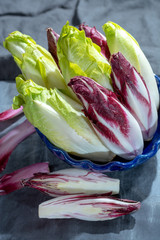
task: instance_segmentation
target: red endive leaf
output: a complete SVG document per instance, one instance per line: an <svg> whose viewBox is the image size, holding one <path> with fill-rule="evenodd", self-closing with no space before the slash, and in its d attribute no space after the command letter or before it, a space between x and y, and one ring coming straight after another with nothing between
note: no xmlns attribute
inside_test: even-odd
<svg viewBox="0 0 160 240"><path fill-rule="evenodd" d="M15 149L17 145L30 135L35 132L35 128L30 123L28 120L25 120L25 121L10 131L0 139L0 172L4 170L8 161L9 157L14 149Z"/></svg>
<svg viewBox="0 0 160 240"><path fill-rule="evenodd" d="M13 110L12 108L5 111L1 113L0 114L0 121L3 121L11 119L17 116L23 112L23 108L22 105L19 109Z"/></svg>
<svg viewBox="0 0 160 240"><path fill-rule="evenodd" d="M48 50L51 54L53 58L57 64L58 68L59 66L58 62L57 49L57 43L59 36L52 28L48 28L47 31L48 48Z"/></svg>
<svg viewBox="0 0 160 240"><path fill-rule="evenodd" d="M90 39L101 48L101 54L109 60L110 56L110 52L107 44L106 37L98 31L97 30L95 27L89 27L89 26L84 24L83 22L79 27L80 30L84 30L85 32L86 37L92 38Z"/></svg>
<svg viewBox="0 0 160 240"><path fill-rule="evenodd" d="M22 180L26 178L34 177L32 176L36 173L48 173L49 171L49 167L47 162L42 162L44 163L39 163L33 164L17 170L9 174L6 174L0 178L0 195L5 195L21 188L23 188Z"/></svg>

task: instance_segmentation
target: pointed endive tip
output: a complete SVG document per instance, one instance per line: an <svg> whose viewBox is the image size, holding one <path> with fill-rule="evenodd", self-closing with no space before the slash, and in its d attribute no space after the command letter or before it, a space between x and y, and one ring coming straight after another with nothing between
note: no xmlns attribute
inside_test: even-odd
<svg viewBox="0 0 160 240"><path fill-rule="evenodd" d="M54 31L51 27L50 27L46 29L47 33L47 36L48 38L53 37L57 43L58 40L60 35Z"/></svg>
<svg viewBox="0 0 160 240"><path fill-rule="evenodd" d="M51 28L47 28L47 34L48 46L48 50L51 54L57 65L59 67L57 52L57 43L59 38L59 34L58 34Z"/></svg>

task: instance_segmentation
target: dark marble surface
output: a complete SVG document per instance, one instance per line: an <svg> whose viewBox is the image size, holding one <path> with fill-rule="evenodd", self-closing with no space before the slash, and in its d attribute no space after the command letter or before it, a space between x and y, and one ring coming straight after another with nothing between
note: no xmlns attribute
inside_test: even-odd
<svg viewBox="0 0 160 240"><path fill-rule="evenodd" d="M140 210L130 215L124 216L111 221L97 222L88 222L74 219L64 220L51 220L38 218L38 204L50 198L33 189L22 189L5 196L0 196L0 240L41 240L45 239L68 240L121 240L125 239L130 240L139 240L143 239L148 240L158 240L160 235L160 161L160 151L157 155L142 165L130 170L121 172L108 173L109 176L121 179L120 192L120 197L141 201L141 206ZM101 31L101 27L106 21L110 20L119 24L132 34L136 38L150 62L155 73L160 74L159 60L160 56L159 42L160 36L160 30L159 26L160 18L159 12L160 8L160 2L155 0L139 1L93 1L89 0L73 1L58 0L40 1L23 0L7 1L0 1L0 88L0 112L11 107L12 102L12 98L17 94L14 79L16 75L20 72L10 55L2 46L4 38L12 31L18 30L31 35L38 43L47 48L46 28L51 27L59 33L61 28L68 19L75 26L82 22L86 22L88 25L95 26ZM8 164L5 170L0 176L25 166L38 162L49 161L54 170L70 167L52 155L36 133L35 133L20 144L14 151L10 157ZM14 120L10 120L0 124L0 136L2 136L22 121L25 117L18 117Z"/></svg>

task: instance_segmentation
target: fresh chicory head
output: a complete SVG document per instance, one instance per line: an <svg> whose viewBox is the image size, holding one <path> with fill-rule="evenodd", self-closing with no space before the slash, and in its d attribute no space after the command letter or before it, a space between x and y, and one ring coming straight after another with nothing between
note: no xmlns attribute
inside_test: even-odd
<svg viewBox="0 0 160 240"><path fill-rule="evenodd" d="M37 189L43 192L48 194L53 197L65 195L76 194L97 194L108 193L108 195L113 194L118 194L119 192L119 186L120 182L119 179L115 179L107 177L105 174L88 171L80 169L75 169L71 168L73 169L65 169L57 171L50 173L42 173L36 174L32 177L29 179L23 180L23 184L26 186Z"/></svg>
<svg viewBox="0 0 160 240"><path fill-rule="evenodd" d="M93 43L91 39L86 37L84 31L81 31L74 27L69 25L68 21L63 27L57 44L57 51L59 62L60 67L66 83L69 83L70 79L76 76L80 75L90 77L103 86L109 89L112 89L111 81L110 76L111 71L111 67L109 63L105 57L101 55L101 50L99 46Z"/></svg>
<svg viewBox="0 0 160 240"><path fill-rule="evenodd" d="M25 121L10 131L0 139L0 150L1 148L0 155L0 172L4 170L11 154L18 144L24 140L26 138L35 132L35 128L27 121L29 120L25 120Z"/></svg>
<svg viewBox="0 0 160 240"><path fill-rule="evenodd" d="M101 54L109 60L110 56L110 54L106 39L106 37L97 30L96 27L89 27L89 26L84 24L83 22L82 24L80 24L79 28L80 30L84 30L85 32L86 37L92 38L90 39L101 48Z"/></svg>
<svg viewBox="0 0 160 240"><path fill-rule="evenodd" d="M101 142L95 133L87 118L81 110L82 106L56 89L52 89L48 90L47 89L36 84L30 80L24 81L22 78L18 77L16 79L17 89L20 95L14 98L14 102L13 107L18 109L22 104L23 110L28 120L46 136L50 141L52 143L70 153L81 156L89 158L93 160L102 161L107 161L112 159L115 155L108 150Z"/></svg>
<svg viewBox="0 0 160 240"><path fill-rule="evenodd" d="M9 36L5 39L4 43L4 47L13 55L15 61L19 67L22 72L23 76L26 80L31 79L36 83L42 86L49 88L47 89L52 88L57 87L55 88L63 89L67 91L67 87L63 77L58 67L50 53L45 49L39 45L29 36L21 33L21 32L16 31L9 34Z"/></svg>
<svg viewBox="0 0 160 240"><path fill-rule="evenodd" d="M150 64L144 54L136 40L126 31L121 27L115 23L109 21L103 25L103 29L105 33L107 42L111 55L118 52L121 52L126 59L134 66L138 73L140 73L147 85L149 92L151 96L154 100L157 108L159 107L159 94L158 90L153 71L150 65Z"/></svg>
<svg viewBox="0 0 160 240"><path fill-rule="evenodd" d="M5 195L10 193L16 190L23 188L25 186L22 184L22 180L25 178L30 178L36 173L48 173L49 171L49 167L47 162L43 162L45 163L36 163L17 170L11 173L7 174L6 174L0 178L0 195Z"/></svg>
<svg viewBox="0 0 160 240"><path fill-rule="evenodd" d="M138 122L141 128L144 140L150 140L153 136L157 128L157 124L158 116L156 107L154 102L151 98L147 87L145 82L142 77L130 63L126 59L120 52L112 55L110 62L112 67L112 76L113 86L116 93L120 100L136 119Z"/></svg>
<svg viewBox="0 0 160 240"><path fill-rule="evenodd" d="M131 114L118 100L116 96L113 92L106 89L91 79L86 77L78 76L71 79L69 85L80 100L84 107L84 113L89 119L91 123L97 134L105 146L117 155L127 159L131 159L138 155L142 153L143 147L143 139L140 127L135 119Z"/></svg>
<svg viewBox="0 0 160 240"><path fill-rule="evenodd" d="M69 196L64 196L55 198L42 203L39 206L39 217L42 218L56 219L65 218L75 218L83 220L92 221L99 221L110 220L133 212L139 209L140 207L140 202L133 201L124 199L119 199L112 197L105 196L85 195L67 195Z"/></svg>

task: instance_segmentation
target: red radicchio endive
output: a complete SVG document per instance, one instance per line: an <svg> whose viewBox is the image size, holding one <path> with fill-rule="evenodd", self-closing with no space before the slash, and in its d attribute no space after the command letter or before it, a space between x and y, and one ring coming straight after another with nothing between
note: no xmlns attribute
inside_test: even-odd
<svg viewBox="0 0 160 240"><path fill-rule="evenodd" d="M33 164L29 166L22 168L11 173L10 174L6 174L0 178L0 195L4 195L12 192L19 189L23 188L22 179L26 178L30 178L31 177L36 173L40 172L44 173L48 173L49 171L49 167L47 162L42 162L44 163L39 163Z"/></svg>
<svg viewBox="0 0 160 240"><path fill-rule="evenodd" d="M14 149L15 149L17 145L30 135L35 132L35 128L27 121L29 120L25 120L25 121L13 129L5 135L0 139L0 172L4 170L8 161L9 157Z"/></svg>
<svg viewBox="0 0 160 240"><path fill-rule="evenodd" d="M80 169L76 169L72 168L73 169L65 169L57 171L50 173L43 173L35 174L32 178L24 180L23 181L23 185L31 187L37 189L43 192L48 194L53 197L65 195L76 194L97 194L108 193L108 195L114 194L118 194L119 192L119 183L120 183L119 179L115 179L107 177L105 174L88 171Z"/></svg>
<svg viewBox="0 0 160 240"><path fill-rule="evenodd" d="M59 66L58 62L57 49L57 42L59 38L59 34L56 33L52 28L48 28L47 31L48 48L48 50L51 54L53 58L57 64L58 68Z"/></svg>
<svg viewBox="0 0 160 240"><path fill-rule="evenodd" d="M5 111L1 113L0 114L0 121L3 121L11 119L19 115L23 112L23 108L22 105L19 109L13 110L12 108Z"/></svg>
<svg viewBox="0 0 160 240"><path fill-rule="evenodd" d="M158 116L156 107L154 102L151 98L147 87L145 82L142 77L130 63L126 59L120 52L112 55L111 60L112 71L112 75L113 86L115 91L119 97L119 99L137 120L141 128L144 140L150 140L153 136L157 128L157 124Z"/></svg>
<svg viewBox="0 0 160 240"><path fill-rule="evenodd" d="M139 209L140 207L140 202L132 201L124 199L119 199L102 195L103 196L89 195L70 195L68 196L58 197L47 201L40 204L39 207L39 217L42 218L48 218L52 219L63 218L75 218L83 220L92 221L99 221L110 220L133 212Z"/></svg>
<svg viewBox="0 0 160 240"><path fill-rule="evenodd" d="M142 153L143 147L143 139L140 127L135 119L131 114L118 100L116 96L113 92L108 90L89 78L81 76L78 76L71 79L69 85L83 104L84 108L84 113L89 119L91 123L97 134L105 146L117 155L127 159L131 159L138 155Z"/></svg>
<svg viewBox="0 0 160 240"><path fill-rule="evenodd" d="M98 31L97 31L96 27L89 27L89 26L82 23L79 27L80 30L84 30L85 32L86 37L92 38L90 39L101 48L101 54L108 59L110 58L110 52L107 44L106 37Z"/></svg>

